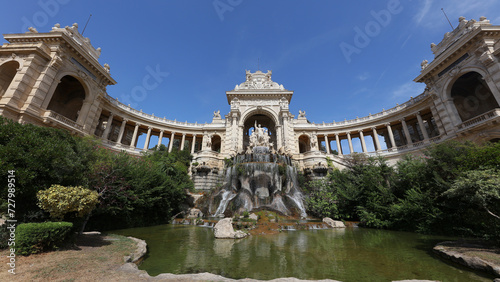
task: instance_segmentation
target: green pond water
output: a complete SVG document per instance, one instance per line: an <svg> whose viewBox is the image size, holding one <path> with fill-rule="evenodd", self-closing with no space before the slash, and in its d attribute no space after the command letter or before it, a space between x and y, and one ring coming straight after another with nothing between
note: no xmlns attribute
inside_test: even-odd
<svg viewBox="0 0 500 282"><path fill-rule="evenodd" d="M146 258L138 267L153 276L163 273L172 273L176 274L208 272L235 279L248 278L267 280L282 277L295 277L301 279L331 279L343 281L387 281L409 279L423 279L445 281L492 281L492 277L479 274L458 266L449 264L434 256L431 250L436 243L451 239L443 237L421 235L412 233L358 228L316 230L302 231L286 231L276 235L251 236L241 240L223 239L215 239L211 228L183 225L162 225L158 226L113 231L113 233L144 239L148 245L148 253Z"/></svg>

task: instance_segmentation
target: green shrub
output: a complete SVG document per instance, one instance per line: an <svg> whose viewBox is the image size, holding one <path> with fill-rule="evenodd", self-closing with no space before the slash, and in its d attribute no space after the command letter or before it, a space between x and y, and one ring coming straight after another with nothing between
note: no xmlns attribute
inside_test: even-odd
<svg viewBox="0 0 500 282"><path fill-rule="evenodd" d="M16 253L23 255L28 255L57 249L70 240L73 224L68 222L47 222L43 223L23 223L16 227Z"/></svg>

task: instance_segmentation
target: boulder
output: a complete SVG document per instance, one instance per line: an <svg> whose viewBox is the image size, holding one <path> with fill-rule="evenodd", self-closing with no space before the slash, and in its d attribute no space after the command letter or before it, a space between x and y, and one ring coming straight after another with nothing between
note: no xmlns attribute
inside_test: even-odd
<svg viewBox="0 0 500 282"><path fill-rule="evenodd" d="M203 217L203 213L199 209L195 208L191 208L188 213L187 219L188 218L198 218Z"/></svg>
<svg viewBox="0 0 500 282"><path fill-rule="evenodd" d="M244 232L240 231L234 231L234 229L232 225L232 218L224 218L219 221L213 228L215 237L219 239L239 239L248 236L248 234Z"/></svg>
<svg viewBox="0 0 500 282"><path fill-rule="evenodd" d="M346 227L344 223L341 221L337 221L332 219L328 217L324 218L323 217L323 222L327 224L333 228L344 228Z"/></svg>
<svg viewBox="0 0 500 282"><path fill-rule="evenodd" d="M249 215L249 219L256 220L257 222L258 218L258 215L257 215L254 213L253 213Z"/></svg>

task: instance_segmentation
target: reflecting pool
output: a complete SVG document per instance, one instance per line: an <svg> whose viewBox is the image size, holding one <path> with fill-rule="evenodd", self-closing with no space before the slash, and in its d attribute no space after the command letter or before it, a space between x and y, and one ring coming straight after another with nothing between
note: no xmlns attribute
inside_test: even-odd
<svg viewBox="0 0 500 282"><path fill-rule="evenodd" d="M163 273L173 273L178 274L208 272L235 279L250 278L267 280L282 277L294 277L302 279L333 279L343 281L387 281L409 279L422 279L446 281L492 281L491 277L478 274L463 268L445 263L431 253L432 248L436 243L450 239L445 237L429 236L411 233L357 228L300 231L285 231L276 235L251 236L241 240L223 239L215 239L211 228L183 225L161 225L152 227L118 230L113 233L145 239L148 245L148 255L139 267L153 276Z"/></svg>

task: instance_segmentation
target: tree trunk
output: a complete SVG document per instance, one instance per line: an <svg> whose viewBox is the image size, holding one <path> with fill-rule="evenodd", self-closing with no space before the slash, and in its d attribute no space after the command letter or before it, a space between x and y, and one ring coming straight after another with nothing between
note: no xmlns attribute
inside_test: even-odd
<svg viewBox="0 0 500 282"><path fill-rule="evenodd" d="M484 206L485 210L491 215L498 219L500 219L500 217L491 212L488 208Z"/></svg>
<svg viewBox="0 0 500 282"><path fill-rule="evenodd" d="M92 212L89 212L85 219L79 232L78 235L81 236L84 231L85 228L87 223L90 218Z"/></svg>

